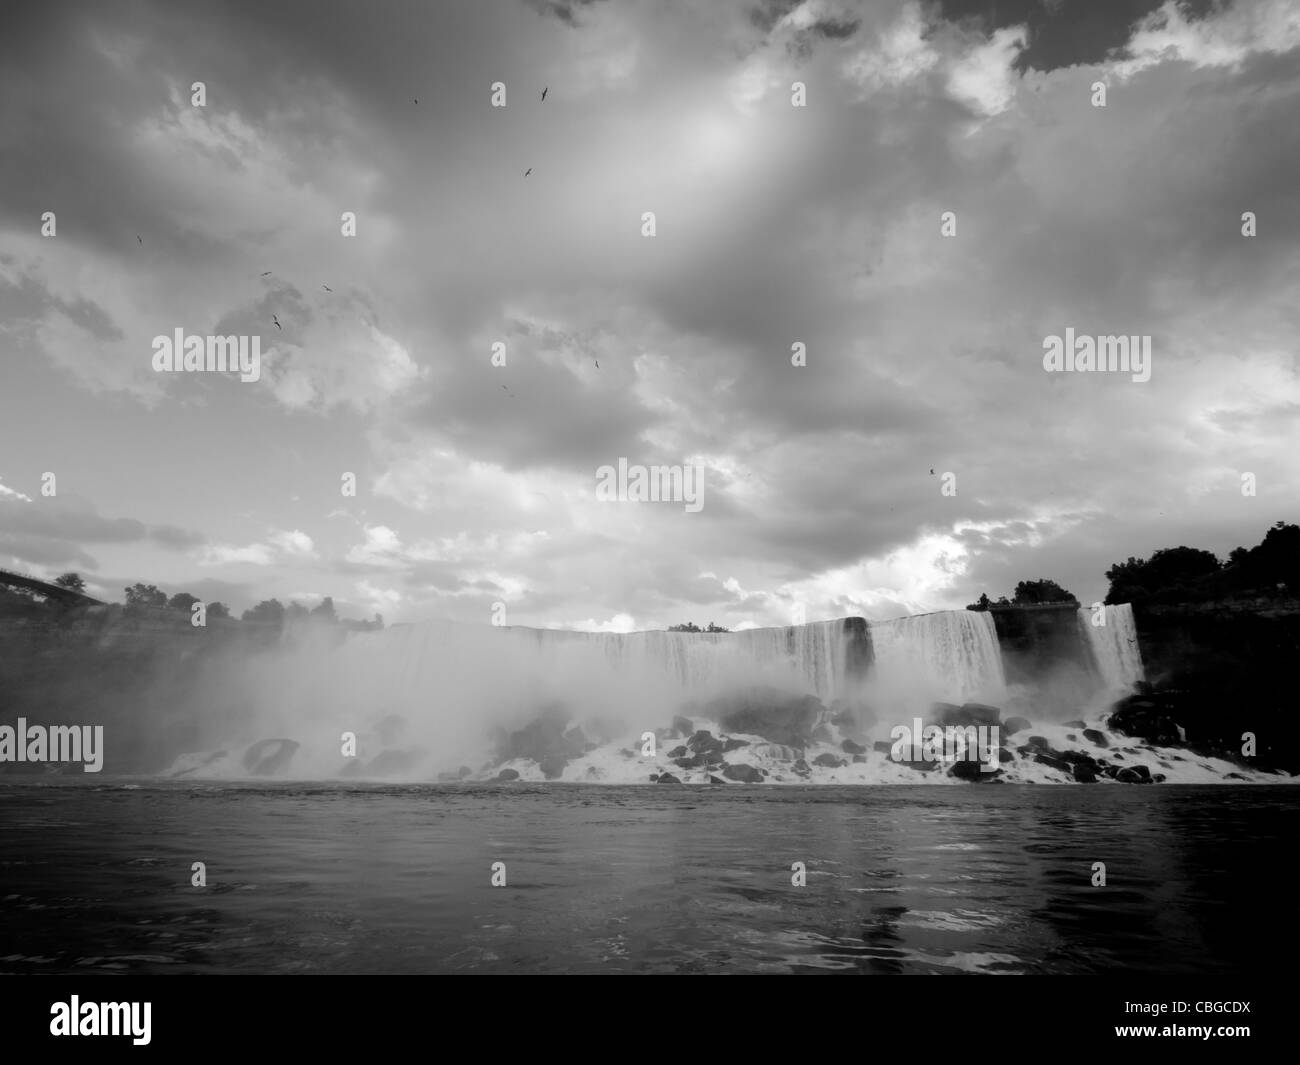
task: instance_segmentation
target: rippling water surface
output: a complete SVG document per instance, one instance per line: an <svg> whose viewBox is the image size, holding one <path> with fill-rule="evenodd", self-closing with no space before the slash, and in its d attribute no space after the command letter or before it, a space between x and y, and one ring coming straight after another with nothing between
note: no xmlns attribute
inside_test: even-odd
<svg viewBox="0 0 1300 1065"><path fill-rule="evenodd" d="M1248 973L1295 949L1289 871L1300 789L1281 787L744 787L204 785L0 783L0 972L491 972ZM189 886L194 861L206 862L208 887ZM490 886L492 863L505 862L507 887ZM1091 886L1094 862L1106 863L1107 887ZM793 862L806 863L807 885L791 886Z"/></svg>

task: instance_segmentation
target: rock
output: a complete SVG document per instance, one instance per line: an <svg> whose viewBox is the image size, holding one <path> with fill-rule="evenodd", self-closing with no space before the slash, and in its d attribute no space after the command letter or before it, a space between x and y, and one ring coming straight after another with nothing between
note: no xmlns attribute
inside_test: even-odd
<svg viewBox="0 0 1300 1065"><path fill-rule="evenodd" d="M1094 729L1083 729L1083 736L1095 745L1104 748L1109 748L1109 742L1104 734L1098 730Z"/></svg>
<svg viewBox="0 0 1300 1065"><path fill-rule="evenodd" d="M1249 778L1242 774L1234 771L1235 772L1230 772L1224 775L1224 779L1244 780L1248 780ZM1157 774L1156 777L1164 778L1164 774Z"/></svg>
<svg viewBox="0 0 1300 1065"><path fill-rule="evenodd" d="M649 780L652 782L657 782L659 779L659 774L655 773L649 774Z"/></svg>
<svg viewBox="0 0 1300 1065"><path fill-rule="evenodd" d="M781 761L794 761L802 756L802 751L796 748L778 744L756 744L751 747L750 752L754 757L768 758Z"/></svg>
<svg viewBox="0 0 1300 1065"><path fill-rule="evenodd" d="M750 742L745 740L734 738L729 738L724 741L723 748L724 753L744 747L749 746Z"/></svg>
<svg viewBox="0 0 1300 1065"><path fill-rule="evenodd" d="M690 719L680 715L672 717L672 727L681 737L689 737L696 731L693 723Z"/></svg>
<svg viewBox="0 0 1300 1065"><path fill-rule="evenodd" d="M579 728L566 729L569 714L562 704L552 703L544 707L533 721L523 728L507 734L503 741L498 734L498 763L523 758L539 763L551 757L576 758L586 752L588 746L585 733Z"/></svg>
<svg viewBox="0 0 1300 1065"><path fill-rule="evenodd" d="M669 752L668 753L668 757L673 759L687 757L688 755L688 751L687 747L683 745L679 745Z"/></svg>
<svg viewBox="0 0 1300 1065"><path fill-rule="evenodd" d="M1053 752L1053 754L1072 766L1083 765L1096 769L1099 763L1090 755L1084 752L1078 751L1068 751L1059 753Z"/></svg>
<svg viewBox="0 0 1300 1065"><path fill-rule="evenodd" d="M663 773L657 778L657 783L666 784L680 784L682 781L671 773Z"/></svg>
<svg viewBox="0 0 1300 1065"><path fill-rule="evenodd" d="M498 781L511 781L518 780L520 776L519 772L513 769L506 768L501 770L495 779Z"/></svg>
<svg viewBox="0 0 1300 1065"><path fill-rule="evenodd" d="M1141 777L1147 780L1149 780L1151 776L1150 770L1146 765L1136 764L1131 769Z"/></svg>
<svg viewBox="0 0 1300 1065"><path fill-rule="evenodd" d="M1034 755L1034 761L1045 765L1068 774L1073 775L1073 766L1060 758L1045 754L1040 751Z"/></svg>
<svg viewBox="0 0 1300 1065"><path fill-rule="evenodd" d="M885 741L875 741L872 746L874 751L888 756L892 753L894 746L893 742Z"/></svg>
<svg viewBox="0 0 1300 1065"><path fill-rule="evenodd" d="M807 775L811 773L811 769L803 758L798 758L793 764L792 768L795 773L801 775Z"/></svg>
<svg viewBox="0 0 1300 1065"><path fill-rule="evenodd" d="M1033 727L1031 722L1024 718L1017 716L1013 716L1005 721L1002 725L1003 733L1008 736L1015 734L1017 732L1027 730Z"/></svg>
<svg viewBox="0 0 1300 1065"><path fill-rule="evenodd" d="M287 767L293 756L300 747L299 743L290 739L278 738L261 740L249 747L242 757L243 766L251 775L258 776L271 775Z"/></svg>
<svg viewBox="0 0 1300 1065"><path fill-rule="evenodd" d="M1074 766L1073 773L1075 781L1081 783L1092 783L1097 781L1097 775L1093 767L1080 763Z"/></svg>
<svg viewBox="0 0 1300 1065"><path fill-rule="evenodd" d="M1167 779L1167 775L1158 773L1153 775L1151 779L1153 783L1161 783ZM1242 779L1247 779L1243 777Z"/></svg>
<svg viewBox="0 0 1300 1065"><path fill-rule="evenodd" d="M422 759L424 752L417 749L408 750L386 750L381 752L364 767L364 776L391 776L410 772Z"/></svg>
<svg viewBox="0 0 1300 1065"><path fill-rule="evenodd" d="M867 762L867 758L862 754L853 754L852 759L853 763L863 763Z"/></svg>
<svg viewBox="0 0 1300 1065"><path fill-rule="evenodd" d="M839 768L844 766L848 763L832 754L825 753L817 756L813 760L813 764L818 766L832 768Z"/></svg>
<svg viewBox="0 0 1300 1065"><path fill-rule="evenodd" d="M689 749L698 755L723 754L724 742L707 731L698 731L691 736L686 745Z"/></svg>
<svg viewBox="0 0 1300 1065"><path fill-rule="evenodd" d="M861 755L866 752L866 748L862 745L846 738L841 744L841 750L846 753L852 755Z"/></svg>
<svg viewBox="0 0 1300 1065"><path fill-rule="evenodd" d="M725 731L759 736L774 743L794 747L804 747L811 739L813 726L824 709L820 700L811 695L796 696L773 688L754 688L716 698L708 704L707 715L718 722Z"/></svg>
<svg viewBox="0 0 1300 1065"><path fill-rule="evenodd" d="M723 770L723 776L730 780L738 781L744 783L759 783L763 782L763 776L756 767L746 764L734 764L726 766Z"/></svg>
<svg viewBox="0 0 1300 1065"><path fill-rule="evenodd" d="M1066 739L1071 742L1077 742L1077 736L1072 733L1067 733Z"/></svg>
<svg viewBox="0 0 1300 1065"><path fill-rule="evenodd" d="M1123 768L1115 775L1114 779L1122 783L1133 783L1140 784L1151 783L1150 775L1144 776L1132 768Z"/></svg>
<svg viewBox="0 0 1300 1065"><path fill-rule="evenodd" d="M1046 750L1051 750L1050 743L1045 737L1037 735L1031 735L1027 741L1027 746L1039 748Z"/></svg>
<svg viewBox="0 0 1300 1065"><path fill-rule="evenodd" d="M999 708L990 705L971 702L955 708L950 704L936 704L935 710L942 706L944 710L939 718L940 723L945 725L986 727L999 726L1001 712Z"/></svg>
<svg viewBox="0 0 1300 1065"><path fill-rule="evenodd" d="M948 775L956 778L975 782L990 781L1002 773L1002 769L996 769L991 772L982 772L982 763L970 760L961 760L953 764L948 771Z"/></svg>
<svg viewBox="0 0 1300 1065"><path fill-rule="evenodd" d="M1068 721L1064 723L1064 727L1082 729L1086 727L1086 723L1084 721L1075 719L1077 720Z"/></svg>
<svg viewBox="0 0 1300 1065"><path fill-rule="evenodd" d="M539 767L547 780L556 779L562 776L564 770L568 763L568 759L557 755L551 755L539 762Z"/></svg>
<svg viewBox="0 0 1300 1065"><path fill-rule="evenodd" d="M1001 747L998 749L999 753L999 761L1003 764L1016 761L1015 755L1010 751L1005 748Z"/></svg>
<svg viewBox="0 0 1300 1065"><path fill-rule="evenodd" d="M717 777L711 774L709 774L707 778L709 784L726 784L726 780Z"/></svg>
<svg viewBox="0 0 1300 1065"><path fill-rule="evenodd" d="M1108 722L1110 728L1125 735L1140 738L1152 744L1163 746L1172 746L1181 744L1179 725L1150 698L1139 696L1131 696L1118 703Z"/></svg>

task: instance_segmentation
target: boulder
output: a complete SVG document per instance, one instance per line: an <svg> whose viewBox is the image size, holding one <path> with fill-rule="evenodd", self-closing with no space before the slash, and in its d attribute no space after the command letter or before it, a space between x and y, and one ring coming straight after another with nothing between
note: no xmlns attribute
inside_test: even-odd
<svg viewBox="0 0 1300 1065"><path fill-rule="evenodd" d="M540 761L539 766L545 778L549 780L560 778L568 763L568 759L558 755L551 755Z"/></svg>
<svg viewBox="0 0 1300 1065"><path fill-rule="evenodd" d="M801 775L810 775L811 769L807 763L803 758L798 758L793 764L792 768L795 773Z"/></svg>
<svg viewBox="0 0 1300 1065"><path fill-rule="evenodd" d="M996 769L991 772L982 772L983 763L970 760L963 760L953 763L948 772L948 776L973 782L991 781L1002 773L1002 769Z"/></svg>
<svg viewBox="0 0 1300 1065"><path fill-rule="evenodd" d="M1082 729L1086 727L1086 723L1084 721L1076 719L1077 720L1068 721L1064 723L1064 727Z"/></svg>
<svg viewBox="0 0 1300 1065"><path fill-rule="evenodd" d="M513 769L507 768L501 770L495 779L498 781L511 781L518 780L520 776L519 772Z"/></svg>
<svg viewBox="0 0 1300 1065"><path fill-rule="evenodd" d="M893 752L894 745L891 741L877 741L872 744L872 749L877 752L888 756Z"/></svg>
<svg viewBox="0 0 1300 1065"><path fill-rule="evenodd" d="M841 744L841 750L846 753L852 755L860 755L865 754L866 748L862 745L857 743L852 740L846 739Z"/></svg>
<svg viewBox="0 0 1300 1065"><path fill-rule="evenodd" d="M416 749L386 750L381 752L364 767L364 776L391 776L410 773L424 757L424 751Z"/></svg>
<svg viewBox="0 0 1300 1065"><path fill-rule="evenodd" d="M1122 783L1148 784L1152 782L1149 773L1145 776L1139 773L1133 768L1123 768L1115 775L1114 779Z"/></svg>
<svg viewBox="0 0 1300 1065"><path fill-rule="evenodd" d="M717 721L728 732L755 735L778 744L794 747L805 747L811 739L813 726L825 708L820 700L811 695L795 695L772 688L751 688L716 698L709 703L706 715Z"/></svg>
<svg viewBox="0 0 1300 1065"><path fill-rule="evenodd" d="M766 743L768 744L754 744L750 749L750 753L756 757L768 758L780 761L793 761L801 757L803 753L800 749L783 745Z"/></svg>
<svg viewBox="0 0 1300 1065"><path fill-rule="evenodd" d="M1177 724L1154 699L1144 696L1131 696L1118 702L1109 719L1110 728L1125 735L1142 739L1149 743L1164 746L1173 746L1181 743L1183 734Z"/></svg>
<svg viewBox="0 0 1300 1065"><path fill-rule="evenodd" d="M1083 736L1095 745L1102 748L1109 748L1109 742L1104 734L1098 730L1094 729L1083 729Z"/></svg>
<svg viewBox="0 0 1300 1065"><path fill-rule="evenodd" d="M276 738L262 740L250 746L244 754L242 760L243 766L251 775L258 776L271 775L287 767L293 756L300 747L299 743L290 739Z"/></svg>
<svg viewBox="0 0 1300 1065"><path fill-rule="evenodd" d="M720 778L711 774L709 774L707 778L709 784L727 784L726 780Z"/></svg>
<svg viewBox="0 0 1300 1065"><path fill-rule="evenodd" d="M867 762L867 758L862 754L855 754L851 757L854 764Z"/></svg>
<svg viewBox="0 0 1300 1065"><path fill-rule="evenodd" d="M687 757L688 755L688 751L687 747L683 745L679 745L669 752L668 753L668 757L673 759Z"/></svg>
<svg viewBox="0 0 1300 1065"><path fill-rule="evenodd" d="M759 770L752 765L744 764L734 764L725 766L722 772L727 779L744 783L760 783L764 780Z"/></svg>
<svg viewBox="0 0 1300 1065"><path fill-rule="evenodd" d="M1033 735L1028 738L1026 746L1047 750L1051 750L1050 743L1045 737L1037 735Z"/></svg>
<svg viewBox="0 0 1300 1065"><path fill-rule="evenodd" d="M1075 781L1081 783L1092 783L1097 781L1097 774L1094 768L1085 764L1079 763L1074 765L1073 772Z"/></svg>
<svg viewBox="0 0 1300 1065"><path fill-rule="evenodd" d="M1005 735L1010 736L1020 731L1024 731L1033 727L1031 722L1022 717L1016 716L1012 716L1005 721L1002 725L1002 730Z"/></svg>
<svg viewBox="0 0 1300 1065"><path fill-rule="evenodd" d="M849 764L844 760L839 758L833 754L825 753L817 756L813 760L813 764L818 766L830 768L839 768Z"/></svg>
<svg viewBox="0 0 1300 1065"><path fill-rule="evenodd" d="M662 784L680 784L681 780L672 774L666 772L659 775L656 782Z"/></svg>
<svg viewBox="0 0 1300 1065"><path fill-rule="evenodd" d="M1037 763L1046 765L1052 768L1068 774L1073 775L1073 766L1068 762L1060 758L1045 754L1040 751L1034 755L1033 760Z"/></svg>
<svg viewBox="0 0 1300 1065"><path fill-rule="evenodd" d="M680 737L690 737L696 730L694 724L690 719L680 715L672 717L672 728Z"/></svg>
<svg viewBox="0 0 1300 1065"><path fill-rule="evenodd" d="M999 708L989 705L970 702L954 709L947 709L940 720L943 725L1000 727L1001 712ZM952 704L940 704L946 707Z"/></svg>
<svg viewBox="0 0 1300 1065"><path fill-rule="evenodd" d="M745 747L750 745L749 741L735 738L729 738L724 741L723 748L724 753Z"/></svg>

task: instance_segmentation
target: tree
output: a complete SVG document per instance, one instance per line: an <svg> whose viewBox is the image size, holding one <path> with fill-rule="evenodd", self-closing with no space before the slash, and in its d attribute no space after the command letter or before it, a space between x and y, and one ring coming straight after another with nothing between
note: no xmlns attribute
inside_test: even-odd
<svg viewBox="0 0 1300 1065"><path fill-rule="evenodd" d="M175 593L166 605L171 609L182 610L190 614L193 604L201 602L199 598L187 592Z"/></svg>
<svg viewBox="0 0 1300 1065"><path fill-rule="evenodd" d="M307 618L309 613L306 607L296 601L291 601L285 611L285 618L289 621L298 621Z"/></svg>
<svg viewBox="0 0 1300 1065"><path fill-rule="evenodd" d="M728 628L718 626L711 622L710 622L706 630L703 630L709 633L726 633L730 631Z"/></svg>
<svg viewBox="0 0 1300 1065"><path fill-rule="evenodd" d="M207 616L210 618L230 618L230 611L227 605L218 601L207 605Z"/></svg>
<svg viewBox="0 0 1300 1065"><path fill-rule="evenodd" d="M332 597L326 596L319 605L311 610L311 616L317 618L331 622L336 622L338 620L333 602Z"/></svg>
<svg viewBox="0 0 1300 1065"><path fill-rule="evenodd" d="M277 599L270 599L259 603L254 607L244 612L241 616L241 620L248 622L255 622L282 625L285 617L285 608Z"/></svg>
<svg viewBox="0 0 1300 1065"><path fill-rule="evenodd" d="M166 594L153 585L145 585L141 583L137 583L125 589L125 600L126 606L132 608L149 607L162 608L166 606L168 601Z"/></svg>
<svg viewBox="0 0 1300 1065"><path fill-rule="evenodd" d="M1035 581L1023 581L1017 584L1012 602L1019 605L1066 602L1078 602L1077 598L1054 581L1043 579Z"/></svg>
<svg viewBox="0 0 1300 1065"><path fill-rule="evenodd" d="M1109 603L1140 602L1153 596L1176 591L1186 592L1188 585L1219 572L1221 567L1216 555L1208 551L1181 546L1157 550L1149 559L1129 558L1126 562L1114 564L1105 574L1111 584L1105 601Z"/></svg>
<svg viewBox="0 0 1300 1065"><path fill-rule="evenodd" d="M982 593L976 603L967 605L966 609L976 611L987 611L993 605L986 593Z"/></svg>
<svg viewBox="0 0 1300 1065"><path fill-rule="evenodd" d="M74 572L67 572L56 578L53 583L57 585L79 593L84 593L85 587L85 582L81 576Z"/></svg>

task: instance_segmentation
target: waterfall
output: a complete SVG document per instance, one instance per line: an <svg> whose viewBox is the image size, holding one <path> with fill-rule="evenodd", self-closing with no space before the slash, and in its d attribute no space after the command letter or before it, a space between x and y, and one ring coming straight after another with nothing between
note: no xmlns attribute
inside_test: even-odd
<svg viewBox="0 0 1300 1065"><path fill-rule="evenodd" d="M955 610L870 623L875 662L875 679L889 692L911 695L915 698L962 702L971 701L998 702L1005 696L1005 680L998 640L992 616L984 611Z"/></svg>
<svg viewBox="0 0 1300 1065"><path fill-rule="evenodd" d="M1137 681L1144 679L1144 671L1131 604L1104 606L1103 624L1093 624L1091 608L1080 608L1078 612L1079 624L1084 631L1093 656L1107 689L1113 691L1129 691Z"/></svg>

